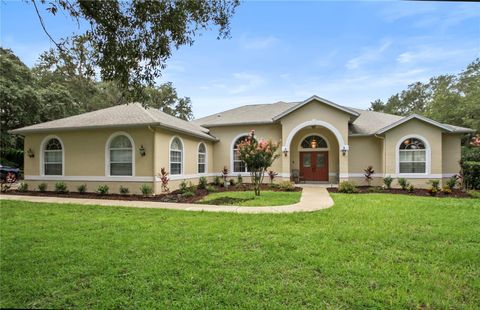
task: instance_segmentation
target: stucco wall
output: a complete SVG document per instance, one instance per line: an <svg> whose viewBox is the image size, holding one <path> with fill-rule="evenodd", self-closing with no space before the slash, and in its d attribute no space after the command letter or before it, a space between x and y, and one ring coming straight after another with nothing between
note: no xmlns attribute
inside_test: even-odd
<svg viewBox="0 0 480 310"><path fill-rule="evenodd" d="M372 166L376 174L383 174L383 160L382 156L383 152L383 140L379 138L372 136L366 137L350 137L349 142L350 147L349 154L349 174L362 174L368 166Z"/></svg>
<svg viewBox="0 0 480 310"><path fill-rule="evenodd" d="M443 151L442 158L442 173L445 175L454 174L458 174L460 170L460 164L459 164L461 157L461 139L462 135L456 134L444 134L442 138L442 147Z"/></svg>
<svg viewBox="0 0 480 310"><path fill-rule="evenodd" d="M239 173L234 173L232 165L231 166L233 152L232 145L236 137L243 134L247 134L254 128L256 137L260 138L271 139L275 142L281 142L281 126L278 124L273 124L271 125L247 125L241 126L219 127L214 127L210 128L211 134L220 140L214 143L213 148L213 173L220 173L224 166L227 166L231 175L235 176ZM278 172L281 172L283 153L274 163L271 169Z"/></svg>

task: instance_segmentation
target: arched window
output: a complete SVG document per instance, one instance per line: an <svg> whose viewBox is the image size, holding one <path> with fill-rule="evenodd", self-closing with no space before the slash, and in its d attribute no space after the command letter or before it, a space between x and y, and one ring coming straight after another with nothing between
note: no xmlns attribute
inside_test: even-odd
<svg viewBox="0 0 480 310"><path fill-rule="evenodd" d="M172 141L170 145L170 174L173 175L178 175L182 174L183 156L183 145L180 139L176 137L172 140Z"/></svg>
<svg viewBox="0 0 480 310"><path fill-rule="evenodd" d="M327 149L328 145L324 138L318 135L310 135L302 140L301 145L302 148L309 149Z"/></svg>
<svg viewBox="0 0 480 310"><path fill-rule="evenodd" d="M244 141L248 138L248 135L243 135L245 136L242 136L236 140L233 146L233 172L239 173L248 171L248 169L245 162L239 159L238 148L238 144L239 144Z"/></svg>
<svg viewBox="0 0 480 310"><path fill-rule="evenodd" d="M403 140L399 147L399 173L426 173L427 169L427 159L426 146L425 142L420 139L411 137Z"/></svg>
<svg viewBox="0 0 480 310"><path fill-rule="evenodd" d="M63 175L63 149L62 144L59 139L55 138L51 138L44 144L43 155L43 163L44 175L48 175L59 176Z"/></svg>
<svg viewBox="0 0 480 310"><path fill-rule="evenodd" d="M205 173L206 171L206 147L204 143L200 143L198 147L198 173Z"/></svg>
<svg viewBox="0 0 480 310"><path fill-rule="evenodd" d="M133 176L133 148L132 141L125 135L121 134L116 136L112 139L109 144L109 154L110 176Z"/></svg>

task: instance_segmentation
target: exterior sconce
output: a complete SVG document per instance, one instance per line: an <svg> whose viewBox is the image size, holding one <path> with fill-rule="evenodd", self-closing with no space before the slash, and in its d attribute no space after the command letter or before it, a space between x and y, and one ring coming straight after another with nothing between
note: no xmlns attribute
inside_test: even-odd
<svg viewBox="0 0 480 310"><path fill-rule="evenodd" d="M30 147L27 151L27 156L28 154L29 158L34 158L34 156L35 156L33 151Z"/></svg>
<svg viewBox="0 0 480 310"><path fill-rule="evenodd" d="M345 156L348 151L349 151L349 147L348 145L344 145L341 150L343 156Z"/></svg>
<svg viewBox="0 0 480 310"><path fill-rule="evenodd" d="M286 158L288 155L288 148L287 147L283 147L282 150L283 153Z"/></svg>
<svg viewBox="0 0 480 310"><path fill-rule="evenodd" d="M146 152L144 147L143 144L142 144L139 149L139 152L142 157L146 155Z"/></svg>

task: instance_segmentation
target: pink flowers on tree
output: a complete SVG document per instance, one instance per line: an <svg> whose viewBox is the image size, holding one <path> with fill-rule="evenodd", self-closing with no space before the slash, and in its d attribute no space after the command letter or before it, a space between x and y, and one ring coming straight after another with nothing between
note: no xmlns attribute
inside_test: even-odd
<svg viewBox="0 0 480 310"><path fill-rule="evenodd" d="M251 175L253 185L256 197L260 195L260 186L263 182L264 175L268 168L272 166L274 160L280 156L277 152L280 145L279 143L275 143L271 140L259 139L260 140L255 139L255 131L251 130L249 136L243 141L238 144L238 149L239 159L245 162Z"/></svg>

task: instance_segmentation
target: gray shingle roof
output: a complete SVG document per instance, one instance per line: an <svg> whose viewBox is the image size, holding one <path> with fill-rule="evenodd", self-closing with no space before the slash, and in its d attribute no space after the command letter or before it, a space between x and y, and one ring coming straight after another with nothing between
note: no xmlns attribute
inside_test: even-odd
<svg viewBox="0 0 480 310"><path fill-rule="evenodd" d="M216 140L213 136L209 135L209 129L198 125L169 115L156 109L150 108L144 108L140 103L131 103L107 108L61 119L33 125L10 131L17 134L23 134L32 132L79 129L118 127L133 126L157 126L212 140Z"/></svg>

